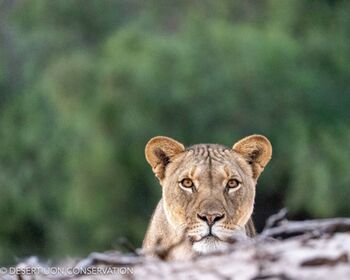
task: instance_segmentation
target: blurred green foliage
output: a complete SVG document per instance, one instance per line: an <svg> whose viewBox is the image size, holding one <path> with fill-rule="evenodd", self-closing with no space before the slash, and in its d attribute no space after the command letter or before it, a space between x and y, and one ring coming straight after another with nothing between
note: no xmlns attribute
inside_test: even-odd
<svg viewBox="0 0 350 280"><path fill-rule="evenodd" d="M31 0L29 1L0 1L0 261L4 264L13 263L16 257L38 255L50 258L83 255L91 251L115 248L119 237L125 236L139 246L152 211L160 195L160 189L144 159L143 148L148 139L156 135L167 135L185 143L216 142L230 146L240 138L253 133L261 133L270 138L274 148L273 160L259 181L255 217L259 228L266 217L280 207L287 206L293 217L313 217L346 216L350 214L350 90L350 1L187 1Z"/></svg>

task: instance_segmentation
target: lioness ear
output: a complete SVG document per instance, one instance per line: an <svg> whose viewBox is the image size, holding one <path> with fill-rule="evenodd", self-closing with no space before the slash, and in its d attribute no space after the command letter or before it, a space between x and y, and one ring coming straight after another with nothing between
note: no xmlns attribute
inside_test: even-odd
<svg viewBox="0 0 350 280"><path fill-rule="evenodd" d="M252 166L253 174L253 179L257 179L271 158L272 154L272 147L270 141L265 137L261 135L251 135L240 140L233 146L233 150L242 156Z"/></svg>
<svg viewBox="0 0 350 280"><path fill-rule="evenodd" d="M149 140L149 141L146 145L145 149L145 153L146 159L151 166L153 171L156 176L160 180L164 178L165 169L166 165L170 162L172 157L184 151L185 147L177 141L168 137L161 136L157 136Z"/></svg>

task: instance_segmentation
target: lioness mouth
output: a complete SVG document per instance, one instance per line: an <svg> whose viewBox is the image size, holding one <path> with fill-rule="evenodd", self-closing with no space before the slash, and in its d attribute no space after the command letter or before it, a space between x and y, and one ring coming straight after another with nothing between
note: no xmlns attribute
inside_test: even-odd
<svg viewBox="0 0 350 280"><path fill-rule="evenodd" d="M192 244L192 248L196 253L201 254L211 253L220 251L226 249L229 244L223 241L217 237L211 234L208 234L200 239L199 241L195 242Z"/></svg>
<svg viewBox="0 0 350 280"><path fill-rule="evenodd" d="M208 241L223 241L220 238L215 235L214 235L211 233L209 233L209 234L202 237L198 240L194 240L193 242Z"/></svg>

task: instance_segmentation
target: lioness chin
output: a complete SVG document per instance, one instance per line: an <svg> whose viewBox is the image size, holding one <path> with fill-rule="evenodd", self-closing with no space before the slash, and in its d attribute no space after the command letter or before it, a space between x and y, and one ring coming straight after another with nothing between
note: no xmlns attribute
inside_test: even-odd
<svg viewBox="0 0 350 280"><path fill-rule="evenodd" d="M162 187L162 198L159 202L153 215L143 242L143 249L150 254L157 248L172 248L166 259L173 259L182 260L198 254L205 254L225 249L233 240L252 237L256 234L251 217L253 210L255 195L255 187L259 176L271 158L272 148L268 139L260 135L253 135L242 139L230 148L215 144L199 144L185 148L184 145L173 139L162 136L152 138L147 144L145 150L146 159L151 166Z"/></svg>

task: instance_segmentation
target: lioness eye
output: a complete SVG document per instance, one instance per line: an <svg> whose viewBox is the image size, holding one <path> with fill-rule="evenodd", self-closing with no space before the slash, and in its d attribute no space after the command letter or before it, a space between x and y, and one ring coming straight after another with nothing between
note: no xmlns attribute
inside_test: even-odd
<svg viewBox="0 0 350 280"><path fill-rule="evenodd" d="M186 178L184 179L183 179L180 183L182 187L187 188L192 188L194 185L191 179L187 178Z"/></svg>
<svg viewBox="0 0 350 280"><path fill-rule="evenodd" d="M227 188L232 189L233 189L237 188L240 184L240 182L238 180L234 179L230 179L227 183Z"/></svg>

